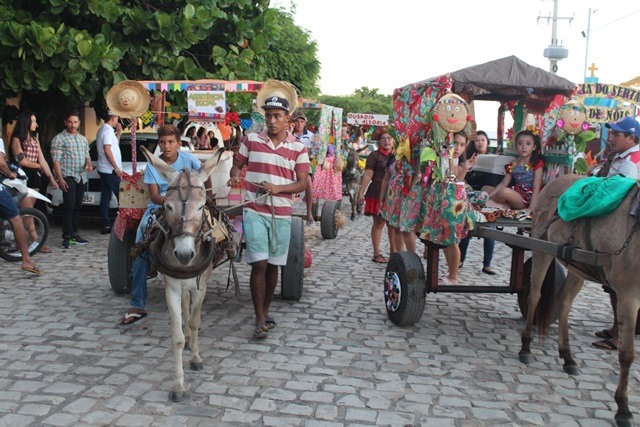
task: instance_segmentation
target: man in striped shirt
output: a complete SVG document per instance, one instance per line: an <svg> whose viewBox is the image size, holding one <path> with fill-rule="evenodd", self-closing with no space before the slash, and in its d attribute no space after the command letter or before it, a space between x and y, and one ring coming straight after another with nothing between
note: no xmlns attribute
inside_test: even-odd
<svg viewBox="0 0 640 427"><path fill-rule="evenodd" d="M78 111L70 111L65 117L65 129L53 138L51 146L51 153L55 172L59 187L63 192L63 236L62 249L69 249L72 240L79 245L85 245L89 242L78 235L78 228L80 210L83 203L84 187L87 182L87 172L92 172L92 165L89 153L89 145L87 139L78 132L80 120Z"/></svg>
<svg viewBox="0 0 640 427"><path fill-rule="evenodd" d="M243 225L246 242L246 262L251 265L250 287L256 318L256 329L253 335L254 339L266 338L269 328L275 327L275 322L269 316L269 308L277 283L279 266L286 266L291 228L291 216L293 212L292 195L304 191L306 186L309 172L309 159L306 147L286 129L291 119L289 107L290 102L287 98L273 95L266 98L262 108L265 112L265 121L267 128L259 134L253 133L249 134L238 151L230 175L229 185L237 185L240 181L241 170L246 165L246 199L249 203L243 208Z"/></svg>

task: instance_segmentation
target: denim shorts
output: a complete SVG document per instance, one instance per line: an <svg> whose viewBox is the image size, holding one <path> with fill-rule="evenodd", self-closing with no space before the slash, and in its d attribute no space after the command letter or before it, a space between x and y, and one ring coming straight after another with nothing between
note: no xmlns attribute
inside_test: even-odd
<svg viewBox="0 0 640 427"><path fill-rule="evenodd" d="M269 264L283 266L287 264L288 253L291 230L291 218L272 218L271 216L259 214L252 210L243 209L243 230L246 242L246 260L249 265L258 261L267 260Z"/></svg>
<svg viewBox="0 0 640 427"><path fill-rule="evenodd" d="M0 218L4 219L9 220L19 215L19 212L11 196L7 190L0 184Z"/></svg>

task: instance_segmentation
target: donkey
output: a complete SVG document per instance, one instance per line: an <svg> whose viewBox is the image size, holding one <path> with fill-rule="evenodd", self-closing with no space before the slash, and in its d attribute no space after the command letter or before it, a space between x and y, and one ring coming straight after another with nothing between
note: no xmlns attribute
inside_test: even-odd
<svg viewBox="0 0 640 427"><path fill-rule="evenodd" d="M637 200L639 191L637 185L630 191L617 209L608 216L600 218L582 218L567 223L557 217L558 200L568 187L582 177L574 175L565 175L552 181L540 192L537 206L533 214L532 236L562 245L567 244L604 255L605 260L602 267L558 259L568 270L563 289L558 296L558 311L559 331L558 344L560 357L564 360L563 370L571 375L579 375L579 369L570 352L568 329L568 315L575 297L586 280L604 284L612 288L618 295L619 347L618 355L620 371L615 397L618 408L615 418L617 426L632 426L632 415L629 410L627 390L630 367L635 357L634 342L636 319L640 303L640 265L637 261L637 255L640 251L640 235L636 232L640 223L630 213ZM530 348L534 315L539 304L543 307L550 301L540 301L544 277L555 256L533 252L530 295L526 324L521 336L522 346L519 356L521 362L527 364L532 360ZM549 316L537 314L536 325L540 336L545 337L553 310L544 310Z"/></svg>
<svg viewBox="0 0 640 427"><path fill-rule="evenodd" d="M362 177L364 172L358 167L359 153L367 147L358 150L348 147L347 150L347 159L345 171L343 173L342 180L344 184L345 188L344 194L348 195L351 205L351 214L350 219L354 221L356 213L361 214L361 207L357 201L357 195L359 190Z"/></svg>
<svg viewBox="0 0 640 427"><path fill-rule="evenodd" d="M164 274L166 299L171 318L172 345L175 359L174 376L174 385L170 394L171 401L179 402L185 394L182 352L185 347L185 334L190 338L188 345L192 354L190 364L191 370L200 371L203 367L198 345L198 332L201 321L201 308L213 267L215 250L215 241L205 234L208 221L206 205L207 199L204 184L220 160L225 160L233 155L231 151L223 152L221 156L215 155L206 161L199 171L185 171L177 172L162 160L140 147L148 161L170 185L165 196L163 222L166 234L160 232L149 248L149 253L158 270ZM183 317L185 333L182 329Z"/></svg>

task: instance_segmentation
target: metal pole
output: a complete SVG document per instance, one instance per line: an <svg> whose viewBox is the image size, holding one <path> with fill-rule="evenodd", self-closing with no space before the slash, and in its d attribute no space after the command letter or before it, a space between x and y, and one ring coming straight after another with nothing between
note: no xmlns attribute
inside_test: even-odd
<svg viewBox="0 0 640 427"><path fill-rule="evenodd" d="M585 58L584 73L584 77L585 83L587 78L588 56L589 47L590 31L590 25L592 10L593 9L589 8L588 23L586 34L586 41Z"/></svg>
<svg viewBox="0 0 640 427"><path fill-rule="evenodd" d="M554 8L552 24L552 33L551 46L557 46L557 20L558 4L558 0L554 0ZM550 69L549 71L555 74L557 70L557 59L550 59Z"/></svg>

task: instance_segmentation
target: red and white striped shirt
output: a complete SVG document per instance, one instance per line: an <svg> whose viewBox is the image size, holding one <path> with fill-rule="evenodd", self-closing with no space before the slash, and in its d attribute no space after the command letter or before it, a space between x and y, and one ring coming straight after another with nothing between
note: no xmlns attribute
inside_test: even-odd
<svg viewBox="0 0 640 427"><path fill-rule="evenodd" d="M283 142L276 148L268 136L267 131L263 130L260 134L250 133L241 145L236 157L242 165L247 164L245 200L250 201L256 200L260 193L261 188L256 185L264 181L277 185L288 185L296 182L298 173L310 172L310 165L307 150L304 144L300 142L289 132ZM281 193L270 197L263 198L256 202L248 203L245 208L253 210L260 214L271 215L271 198L273 202L274 213L276 217L290 217L293 213L292 193Z"/></svg>

